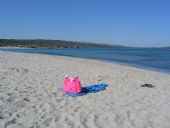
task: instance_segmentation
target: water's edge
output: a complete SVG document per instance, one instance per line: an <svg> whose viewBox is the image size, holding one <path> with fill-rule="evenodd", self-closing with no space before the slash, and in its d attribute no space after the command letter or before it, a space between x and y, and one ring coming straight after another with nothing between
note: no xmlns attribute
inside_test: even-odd
<svg viewBox="0 0 170 128"><path fill-rule="evenodd" d="M59 54L58 53L56 54L44 52L42 53L38 53L34 51L33 52L21 51L13 51L9 49L4 48L0 48L0 51L16 52L24 53L39 54L51 55L56 56L56 55L59 56L65 56L70 57L81 58L86 59L90 60L88 59L95 60L105 62L116 64L122 65L125 66L138 68L147 70L159 72L167 74L170 74L170 71L162 69L160 69L152 67L147 66L134 63L133 65L133 63L123 62L118 60L114 61L116 60L106 59L94 57L83 57L71 55ZM21 48L16 48L19 49Z"/></svg>

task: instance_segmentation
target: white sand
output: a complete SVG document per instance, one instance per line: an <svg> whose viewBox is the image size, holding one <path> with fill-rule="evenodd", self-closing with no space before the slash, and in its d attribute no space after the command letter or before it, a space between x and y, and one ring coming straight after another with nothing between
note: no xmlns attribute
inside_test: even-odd
<svg viewBox="0 0 170 128"><path fill-rule="evenodd" d="M170 75L151 71L124 66L92 60L82 59L67 57L54 56L31 54L6 52L0 51L0 128L170 128ZM100 83L106 83L110 85L106 90L80 97L73 98L65 95L59 91L57 89L63 86L63 79L66 74L77 75L80 77L83 86ZM149 83L154 84L155 88L142 87L139 85Z"/></svg>

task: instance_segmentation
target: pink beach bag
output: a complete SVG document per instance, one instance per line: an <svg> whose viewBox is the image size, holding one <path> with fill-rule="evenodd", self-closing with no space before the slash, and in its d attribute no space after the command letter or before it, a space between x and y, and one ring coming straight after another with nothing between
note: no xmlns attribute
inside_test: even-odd
<svg viewBox="0 0 170 128"><path fill-rule="evenodd" d="M78 77L77 76L73 78L75 79L70 78L72 77L66 76L64 80L64 90L65 92L69 92L75 94L76 94L80 93L82 89L80 81Z"/></svg>

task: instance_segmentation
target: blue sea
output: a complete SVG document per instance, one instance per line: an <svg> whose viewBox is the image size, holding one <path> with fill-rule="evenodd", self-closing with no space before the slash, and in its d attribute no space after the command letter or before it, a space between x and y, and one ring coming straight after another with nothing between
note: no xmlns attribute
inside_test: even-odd
<svg viewBox="0 0 170 128"><path fill-rule="evenodd" d="M31 53L46 54L51 55L55 55L68 56L81 58L92 59L114 63L118 63L124 65L132 66L136 67L141 68L158 71L163 72L170 73L170 50L161 49L157 48L97 48L91 49L93 48L87 49L66 49L62 48L50 49L42 49L22 48L0 48L0 50L5 51L20 52Z"/></svg>

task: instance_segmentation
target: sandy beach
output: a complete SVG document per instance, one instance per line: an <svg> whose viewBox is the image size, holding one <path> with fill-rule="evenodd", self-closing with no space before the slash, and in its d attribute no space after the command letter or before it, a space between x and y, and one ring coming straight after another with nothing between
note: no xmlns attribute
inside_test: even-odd
<svg viewBox="0 0 170 128"><path fill-rule="evenodd" d="M40 55L36 54L16 53L0 51L0 128L170 128L170 75L157 72L109 63L92 60L58 56ZM63 81L66 74L73 75L71 76L78 75L83 86L102 83L110 84L109 85L106 90L74 98L67 96L57 89L64 87L63 86ZM147 83L151 84L155 87L150 88L148 87L141 87L141 85Z"/></svg>

